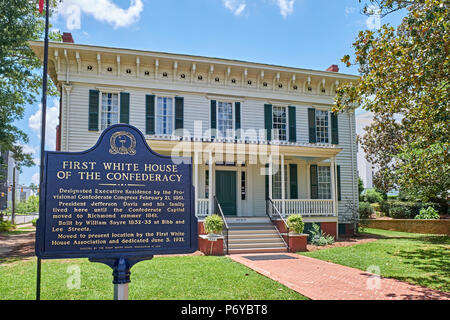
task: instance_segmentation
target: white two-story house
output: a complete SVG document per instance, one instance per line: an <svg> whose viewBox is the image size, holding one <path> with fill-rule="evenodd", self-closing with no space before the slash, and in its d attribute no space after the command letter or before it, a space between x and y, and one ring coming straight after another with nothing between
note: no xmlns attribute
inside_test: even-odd
<svg viewBox="0 0 450 320"><path fill-rule="evenodd" d="M358 201L355 120L354 113L332 113L331 109L337 86L341 83L358 80L356 76L338 73L334 65L327 72L216 58L75 44L71 42L51 43L49 50L49 74L60 90L61 98L60 121L58 132L58 150L72 152L86 150L93 146L104 129L113 124L124 123L130 124L141 130L151 148L160 154L190 156L193 161L193 183L195 188L196 214L200 222L209 214L221 212L226 219L229 228L247 223L249 235L252 227L271 219L280 221L291 214L302 214L308 230L313 222L320 224L324 232L337 235L351 232ZM43 58L43 42L29 42L38 57ZM236 245L237 249L250 249L256 246ZM265 242L262 232L259 243Z"/></svg>

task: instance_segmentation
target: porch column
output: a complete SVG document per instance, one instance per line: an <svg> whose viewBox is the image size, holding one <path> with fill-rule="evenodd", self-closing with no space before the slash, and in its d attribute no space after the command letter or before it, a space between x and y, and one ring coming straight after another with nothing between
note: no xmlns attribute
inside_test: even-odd
<svg viewBox="0 0 450 320"><path fill-rule="evenodd" d="M198 165L198 152L194 152L194 185L195 207L195 211L196 217L198 214L198 172L199 174Z"/></svg>
<svg viewBox="0 0 450 320"><path fill-rule="evenodd" d="M337 211L336 210L337 201L336 190L337 189L336 186L337 177L336 172L336 158L332 156L330 170L331 170L330 175L331 173L331 192L333 203L333 215L335 215Z"/></svg>
<svg viewBox="0 0 450 320"><path fill-rule="evenodd" d="M214 209L213 187L213 182L212 178L213 174L212 175L213 167L213 161L212 152L210 152L209 155L209 159L208 164L209 170L208 174L209 184L208 186L209 190L209 214L212 214Z"/></svg>
<svg viewBox="0 0 450 320"><path fill-rule="evenodd" d="M280 166L281 174L281 181L282 187L281 185L282 197L282 214L285 215L285 196L286 192L285 187L285 180L284 161L284 154L282 154L280 155L281 159L281 168Z"/></svg>
<svg viewBox="0 0 450 320"><path fill-rule="evenodd" d="M268 176L269 184L269 191L268 189L269 198L272 199L272 184L273 164L273 160L271 154L269 157L269 178Z"/></svg>

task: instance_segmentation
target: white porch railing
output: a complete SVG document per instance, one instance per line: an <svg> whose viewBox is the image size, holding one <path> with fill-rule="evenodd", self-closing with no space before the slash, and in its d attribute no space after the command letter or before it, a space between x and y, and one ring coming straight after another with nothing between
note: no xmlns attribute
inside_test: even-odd
<svg viewBox="0 0 450 320"><path fill-rule="evenodd" d="M197 217L205 217L209 215L209 199L198 199L197 202Z"/></svg>
<svg viewBox="0 0 450 320"><path fill-rule="evenodd" d="M293 214L300 214L304 216L335 216L333 200L327 200L305 199L284 199L285 204L284 213L283 215L286 216ZM273 203L280 213L283 213L283 199L274 199Z"/></svg>

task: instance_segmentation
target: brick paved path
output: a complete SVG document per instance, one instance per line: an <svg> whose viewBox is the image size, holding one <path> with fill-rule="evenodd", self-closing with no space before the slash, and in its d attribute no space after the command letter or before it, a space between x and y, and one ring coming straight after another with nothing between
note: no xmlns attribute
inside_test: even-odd
<svg viewBox="0 0 450 320"><path fill-rule="evenodd" d="M284 252L282 255L288 255L296 259L264 260L253 261L244 257L255 256L263 256L263 254L250 254L230 255L229 257L235 261L241 263L257 272L283 284L288 287L313 300L387 300L385 299L407 300L450 299L450 294L410 284L390 278L380 278L370 273L356 269L312 258Z"/></svg>

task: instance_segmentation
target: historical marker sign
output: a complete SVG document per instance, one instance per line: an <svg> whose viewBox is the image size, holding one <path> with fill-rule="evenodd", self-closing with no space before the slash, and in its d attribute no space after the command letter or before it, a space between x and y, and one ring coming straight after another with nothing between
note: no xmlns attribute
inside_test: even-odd
<svg viewBox="0 0 450 320"><path fill-rule="evenodd" d="M93 259L128 257L150 257L156 254L192 253L197 249L197 220L195 216L191 163L189 158L173 158L157 154L151 150L141 132L131 125L114 125L105 130L94 147L87 151L78 153L56 152L46 152L45 159L44 185L41 189L41 205L36 237L36 255L41 258L76 258L87 257Z"/></svg>

